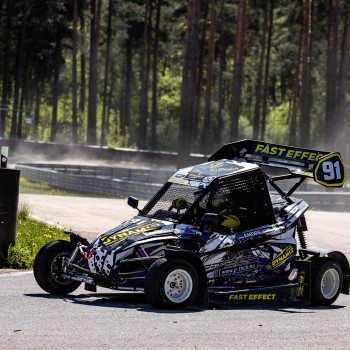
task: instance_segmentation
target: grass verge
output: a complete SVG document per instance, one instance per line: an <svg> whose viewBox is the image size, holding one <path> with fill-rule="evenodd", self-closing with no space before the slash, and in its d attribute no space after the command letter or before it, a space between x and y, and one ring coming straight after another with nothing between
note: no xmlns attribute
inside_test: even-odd
<svg viewBox="0 0 350 350"><path fill-rule="evenodd" d="M17 269L28 269L33 267L35 258L36 255L42 246L51 241L60 239L63 240L69 240L69 236L63 234L63 230L58 228L56 224L55 226L50 226L44 223L30 219L29 214L30 209L27 204L22 204L18 212L17 232L15 245L9 247L8 256L5 267Z"/></svg>
<svg viewBox="0 0 350 350"><path fill-rule="evenodd" d="M20 181L19 192L25 194L36 194L47 195L70 196L80 197L99 198L119 198L112 195L102 195L90 193L85 193L72 191L64 190L51 186L46 183L40 183L32 182L22 177L21 176Z"/></svg>

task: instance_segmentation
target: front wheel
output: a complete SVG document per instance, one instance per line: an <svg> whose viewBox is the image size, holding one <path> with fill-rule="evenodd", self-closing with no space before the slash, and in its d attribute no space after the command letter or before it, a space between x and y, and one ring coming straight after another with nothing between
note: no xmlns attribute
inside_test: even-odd
<svg viewBox="0 0 350 350"><path fill-rule="evenodd" d="M320 259L315 261L312 270L312 275L311 298L312 304L317 305L331 305L338 297L342 287L343 281L343 276L342 269L336 261L330 260L324 260Z"/></svg>
<svg viewBox="0 0 350 350"><path fill-rule="evenodd" d="M186 260L181 258L173 258L162 258L158 260L152 265L145 278L145 292L147 300L152 307L159 308L182 309L195 301L198 289L198 276L196 271L192 264Z"/></svg>
<svg viewBox="0 0 350 350"><path fill-rule="evenodd" d="M40 249L35 259L34 266L34 276L39 286L45 291L51 294L57 294L62 295L70 293L77 289L80 286L81 282L73 281L62 276L63 272L63 258L69 258L75 248L73 244L67 241L57 240L48 243Z"/></svg>

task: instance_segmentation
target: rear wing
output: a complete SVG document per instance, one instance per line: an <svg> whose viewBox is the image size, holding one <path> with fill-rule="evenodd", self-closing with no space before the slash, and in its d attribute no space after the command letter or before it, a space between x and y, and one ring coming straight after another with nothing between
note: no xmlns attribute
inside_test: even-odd
<svg viewBox="0 0 350 350"><path fill-rule="evenodd" d="M208 161L213 161L222 159L245 158L250 162L287 169L293 176L308 177L312 178L318 183L327 187L343 187L346 177L345 167L340 154L336 152L321 151L268 143L251 140L244 140L225 145L210 157Z"/></svg>

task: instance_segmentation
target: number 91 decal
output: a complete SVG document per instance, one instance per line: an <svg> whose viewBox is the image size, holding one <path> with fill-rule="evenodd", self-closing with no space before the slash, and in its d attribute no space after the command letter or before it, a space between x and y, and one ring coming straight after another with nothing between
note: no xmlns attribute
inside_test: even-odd
<svg viewBox="0 0 350 350"><path fill-rule="evenodd" d="M332 153L319 159L318 163L314 169L314 178L316 182L328 187L342 187L345 181L346 176L345 171L345 167L341 157L339 153Z"/></svg>

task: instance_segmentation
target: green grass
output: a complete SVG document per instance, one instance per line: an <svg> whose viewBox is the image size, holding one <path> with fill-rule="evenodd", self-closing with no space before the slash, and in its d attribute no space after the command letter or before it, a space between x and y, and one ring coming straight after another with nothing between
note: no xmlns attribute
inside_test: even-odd
<svg viewBox="0 0 350 350"><path fill-rule="evenodd" d="M26 179L21 177L20 182L19 192L25 194L35 194L48 195L71 196L79 197L100 198L119 198L111 195L101 195L90 193L86 193L63 190L58 188L51 186L46 183L40 183L32 182Z"/></svg>
<svg viewBox="0 0 350 350"><path fill-rule="evenodd" d="M60 239L63 240L69 240L69 236L63 234L63 230L58 228L57 225L53 226L48 226L47 224L30 219L29 214L30 209L25 203L19 208L18 215L17 232L15 245L9 247L7 261L5 265L9 268L22 269L28 269L33 267L35 257L42 246L51 241Z"/></svg>
<svg viewBox="0 0 350 350"><path fill-rule="evenodd" d="M20 180L20 185L19 189L20 193L38 194L53 195L64 195L65 191L61 191L58 189L51 186L46 183L40 183L30 182L30 181L26 179L21 177Z"/></svg>

